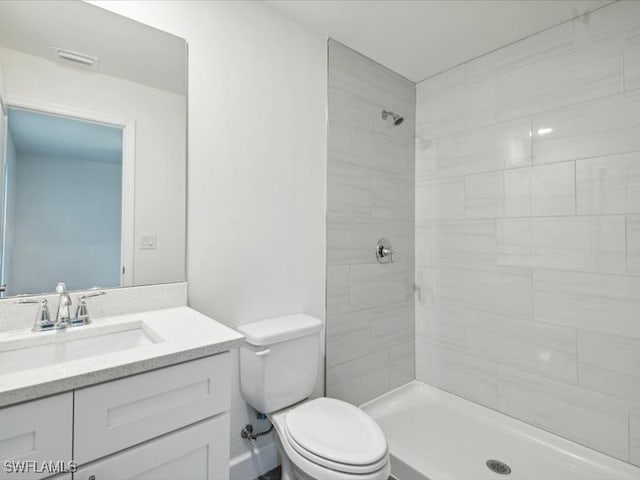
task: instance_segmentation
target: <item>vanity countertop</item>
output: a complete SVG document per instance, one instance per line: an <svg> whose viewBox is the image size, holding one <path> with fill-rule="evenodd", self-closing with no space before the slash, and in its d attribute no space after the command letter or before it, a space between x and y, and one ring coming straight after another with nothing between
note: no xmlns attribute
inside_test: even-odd
<svg viewBox="0 0 640 480"><path fill-rule="evenodd" d="M153 340L145 344L132 346L109 353L98 354L79 359L3 373L0 364L0 407L80 388L163 367L220 353L236 348L243 342L244 337L239 333L186 306L96 319L89 325L61 330L44 332L18 331L0 333L0 349L5 351L9 348L15 351L43 344L55 345L64 341L93 337L98 331L101 335L126 331L136 328L142 329Z"/></svg>

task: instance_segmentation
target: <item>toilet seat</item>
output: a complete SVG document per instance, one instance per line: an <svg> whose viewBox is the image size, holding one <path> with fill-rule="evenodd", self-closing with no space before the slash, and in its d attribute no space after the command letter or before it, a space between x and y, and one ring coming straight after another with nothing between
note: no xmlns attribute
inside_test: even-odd
<svg viewBox="0 0 640 480"><path fill-rule="evenodd" d="M328 398L319 398L299 405L289 410L279 419L283 440L302 457L315 464L339 472L362 475L373 473L385 468L389 460L386 439L380 428L375 421L359 408L340 400Z"/></svg>

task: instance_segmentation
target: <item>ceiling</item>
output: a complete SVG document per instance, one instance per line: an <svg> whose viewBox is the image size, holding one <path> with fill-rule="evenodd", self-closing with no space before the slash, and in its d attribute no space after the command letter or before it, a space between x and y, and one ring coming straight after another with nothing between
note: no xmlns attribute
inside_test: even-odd
<svg viewBox="0 0 640 480"><path fill-rule="evenodd" d="M72 158L112 163L122 163L122 129L105 125L10 107L8 114L8 123L11 136L17 152L52 157Z"/></svg>
<svg viewBox="0 0 640 480"><path fill-rule="evenodd" d="M96 71L180 94L186 94L186 42L180 38L87 3L78 1L43 0L35 1L0 0L0 46L59 62L71 68L86 68L70 62L58 59L51 47L56 47L100 58Z"/></svg>
<svg viewBox="0 0 640 480"><path fill-rule="evenodd" d="M605 5L612 0L388 0L384 1L358 0L266 0L269 5L320 33L340 42L413 81L417 82L491 51Z"/></svg>

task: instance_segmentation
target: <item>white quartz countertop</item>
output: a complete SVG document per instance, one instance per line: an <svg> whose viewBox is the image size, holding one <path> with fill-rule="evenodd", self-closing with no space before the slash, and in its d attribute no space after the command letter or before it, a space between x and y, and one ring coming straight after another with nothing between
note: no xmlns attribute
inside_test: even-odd
<svg viewBox="0 0 640 480"><path fill-rule="evenodd" d="M5 406L96 384L155 369L224 352L240 346L244 338L241 334L187 307L174 308L96 319L89 325L60 330L43 332L17 331L0 333L0 350L27 348L40 345L60 342L70 339L79 339L94 335L122 331L134 327L143 329L156 342L80 359L3 373L0 364L0 407Z"/></svg>

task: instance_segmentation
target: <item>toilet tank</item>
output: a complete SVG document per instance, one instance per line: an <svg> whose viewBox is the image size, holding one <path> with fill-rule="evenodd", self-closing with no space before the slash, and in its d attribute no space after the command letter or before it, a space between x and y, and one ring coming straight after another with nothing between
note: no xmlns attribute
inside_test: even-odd
<svg viewBox="0 0 640 480"><path fill-rule="evenodd" d="M241 387L245 400L258 411L266 414L274 412L303 400L311 394L315 387L321 354L320 347L320 335L322 323L319 319L303 314L297 314L264 320L243 325L237 328L245 337L245 345L240 348L240 365Z"/></svg>

